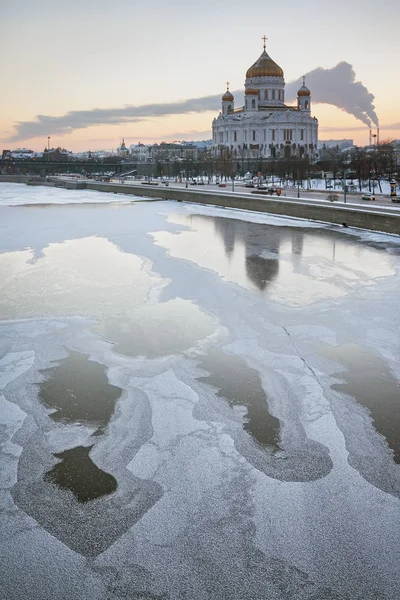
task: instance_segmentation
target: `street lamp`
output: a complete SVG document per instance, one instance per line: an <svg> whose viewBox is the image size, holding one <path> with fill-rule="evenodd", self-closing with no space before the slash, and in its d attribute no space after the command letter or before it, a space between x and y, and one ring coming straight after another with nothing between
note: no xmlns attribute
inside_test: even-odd
<svg viewBox="0 0 400 600"><path fill-rule="evenodd" d="M347 185L347 176L346 169L344 169L344 179L343 183L344 195L344 203L346 203L346 199Z"/></svg>
<svg viewBox="0 0 400 600"><path fill-rule="evenodd" d="M48 143L48 153L49 151L50 147L49 149L50 141L50 136L47 137Z"/></svg>

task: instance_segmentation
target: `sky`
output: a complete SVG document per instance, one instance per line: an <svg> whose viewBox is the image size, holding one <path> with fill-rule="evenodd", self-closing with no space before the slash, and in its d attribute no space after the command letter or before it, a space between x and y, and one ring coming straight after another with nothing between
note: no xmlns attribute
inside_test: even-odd
<svg viewBox="0 0 400 600"><path fill-rule="evenodd" d="M246 3L241 0L176 0L147 2L131 0L0 0L0 83L0 149L22 147L43 150L50 135L50 147L63 147L75 151L117 148L123 137L127 145L165 141L210 139L212 120L220 110L220 98L229 80L237 106L241 106L246 70L257 60L263 49L262 35L267 35L267 52L284 70L288 98L306 73L312 95L312 114L319 119L319 139L352 138L357 145L368 144L368 121L374 108L380 124L380 140L400 138L400 79L398 75L400 0L382 0L377 4L363 0L288 0L284 3L270 0L256 0Z"/></svg>

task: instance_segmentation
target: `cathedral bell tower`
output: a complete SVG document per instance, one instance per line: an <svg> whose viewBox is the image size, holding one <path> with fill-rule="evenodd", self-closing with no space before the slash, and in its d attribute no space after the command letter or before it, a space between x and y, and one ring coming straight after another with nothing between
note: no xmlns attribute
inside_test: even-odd
<svg viewBox="0 0 400 600"><path fill-rule="evenodd" d="M303 83L302 87L298 91L298 109L303 112L309 113L310 115L311 109L311 94L310 90L306 87L305 82L305 76L303 76Z"/></svg>
<svg viewBox="0 0 400 600"><path fill-rule="evenodd" d="M259 107L258 108L259 100L259 93L257 89L250 87L248 87L245 91L245 106L247 111L251 111L252 110L257 111Z"/></svg>
<svg viewBox="0 0 400 600"><path fill-rule="evenodd" d="M229 90L229 82L227 82L227 89L223 96L222 97L222 114L225 115L230 114L234 109L234 97Z"/></svg>

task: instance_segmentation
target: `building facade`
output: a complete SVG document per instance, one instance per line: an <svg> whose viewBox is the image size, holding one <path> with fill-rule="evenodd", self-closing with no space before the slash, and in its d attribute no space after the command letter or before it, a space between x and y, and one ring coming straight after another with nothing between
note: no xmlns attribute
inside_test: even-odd
<svg viewBox="0 0 400 600"><path fill-rule="evenodd" d="M231 152L233 156L276 158L307 157L314 160L317 156L318 134L318 120L311 116L311 92L306 86L304 77L303 84L298 91L296 106L286 106L285 101L285 83L283 70L267 55L264 37L264 50L260 57L247 71L245 82L245 105L236 109L234 99L227 83L227 90L222 97L221 113L212 122L213 148L215 152L226 150Z"/></svg>

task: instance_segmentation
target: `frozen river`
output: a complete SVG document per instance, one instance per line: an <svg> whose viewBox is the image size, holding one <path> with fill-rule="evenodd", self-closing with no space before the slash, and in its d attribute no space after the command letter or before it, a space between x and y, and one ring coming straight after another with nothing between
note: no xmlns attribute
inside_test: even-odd
<svg viewBox="0 0 400 600"><path fill-rule="evenodd" d="M400 587L400 241L398 237L246 212L90 192L0 184L0 600L396 600Z"/></svg>

